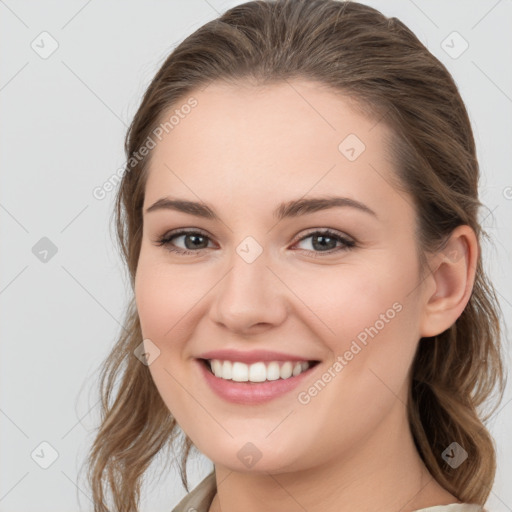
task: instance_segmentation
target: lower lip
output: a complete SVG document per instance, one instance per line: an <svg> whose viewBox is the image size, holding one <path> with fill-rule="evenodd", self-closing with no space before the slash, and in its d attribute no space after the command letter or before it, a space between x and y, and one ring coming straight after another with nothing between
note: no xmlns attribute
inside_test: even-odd
<svg viewBox="0 0 512 512"><path fill-rule="evenodd" d="M255 404L264 403L283 395L291 391L304 381L319 364L312 367L298 375L285 379L278 379L274 381L266 381L261 383L245 382L240 382L219 378L209 371L203 360L195 360L211 389L220 397L230 402L241 404Z"/></svg>

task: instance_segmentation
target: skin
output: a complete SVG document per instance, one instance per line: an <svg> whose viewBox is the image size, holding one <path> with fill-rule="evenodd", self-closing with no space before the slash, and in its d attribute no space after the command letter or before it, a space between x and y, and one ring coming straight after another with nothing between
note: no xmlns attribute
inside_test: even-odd
<svg viewBox="0 0 512 512"><path fill-rule="evenodd" d="M150 339L161 352L148 368L166 405L199 450L215 463L218 491L209 511L235 512L240 511L410 511L459 501L432 478L415 448L406 418L407 375L420 337L438 334L453 324L469 301L479 245L471 228L462 225L453 232L448 249L429 257L430 273L421 280L414 236L415 215L411 198L391 185L393 162L388 158L384 141L388 127L362 116L348 99L311 82L298 80L264 87L215 83L193 94L199 104L152 150L150 171L146 187L144 210L164 196L207 202L221 218L221 222L167 209L144 213L143 237L135 284L136 300L144 338ZM221 400L206 384L193 359L208 350L223 348L278 350L322 361L301 388L261 405L238 405ZM309 388L365 328L373 325L396 302L403 307L308 404L300 404L296 394ZM281 201L334 194L355 199L373 209L376 216L348 207L338 207L276 222L271 213ZM197 254L179 255L154 242L176 228L201 229L209 237L196 250L190 237L177 236L173 241L175 248L195 250ZM343 247L340 242L321 249L312 237L299 241L313 230L328 228L356 242L356 247L327 254L321 251ZM337 147L348 134L355 134L367 147L355 161L349 161ZM235 248L249 235L264 249L252 264L240 257ZM236 456L248 441L254 444L263 456L250 469Z"/></svg>

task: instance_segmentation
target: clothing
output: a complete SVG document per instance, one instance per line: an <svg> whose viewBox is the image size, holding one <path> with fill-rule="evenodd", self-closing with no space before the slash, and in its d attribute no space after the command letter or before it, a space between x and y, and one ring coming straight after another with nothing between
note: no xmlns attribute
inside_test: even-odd
<svg viewBox="0 0 512 512"><path fill-rule="evenodd" d="M171 512L207 512L211 504L216 493L216 488L215 471L212 471L209 475L202 480L193 490L184 497ZM487 512L481 505L460 503L454 503L454 504L435 506L416 510L415 512Z"/></svg>
<svg viewBox="0 0 512 512"><path fill-rule="evenodd" d="M173 512L207 512L211 504L216 493L216 488L215 471L212 471L209 475L202 480L195 488L184 497L172 511Z"/></svg>

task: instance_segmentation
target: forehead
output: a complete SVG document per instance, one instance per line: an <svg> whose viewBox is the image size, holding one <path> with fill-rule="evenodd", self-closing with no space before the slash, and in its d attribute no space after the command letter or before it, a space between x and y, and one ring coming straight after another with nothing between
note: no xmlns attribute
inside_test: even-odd
<svg viewBox="0 0 512 512"><path fill-rule="evenodd" d="M380 131L386 130L386 126L377 120L378 114L371 116L363 113L360 103L343 93L316 82L293 80L288 80L269 85L255 85L248 82L233 84L222 82L213 82L204 89L193 91L190 95L182 97L163 117L164 122L174 112L178 111L193 97L197 105L192 109L188 108L188 114L180 116L179 123L172 127L173 140L179 145L184 137L189 138L191 131L198 137L215 137L216 143L234 140L241 143L249 137L260 142L287 142L291 144L309 139L314 142L320 137L327 138L326 143L335 142L344 134L353 133L364 139L379 139ZM372 112L366 105L365 112ZM379 128L372 134L377 124Z"/></svg>
<svg viewBox="0 0 512 512"><path fill-rule="evenodd" d="M313 188L319 193L330 193L334 190L370 200L372 195L381 197L393 192L385 178L393 172L393 164L388 156L385 138L391 134L386 125L362 114L354 100L317 83L296 80L261 86L248 83L232 84L216 82L181 99L162 117L163 123L178 111L179 122L174 124L152 150L150 169L146 190L147 201L156 200L167 191L191 197L191 192L200 197L204 196L222 201L229 201L243 193L247 201L264 202L276 195L302 196ZM190 97L196 101L194 108L180 110L180 106L190 103Z"/></svg>

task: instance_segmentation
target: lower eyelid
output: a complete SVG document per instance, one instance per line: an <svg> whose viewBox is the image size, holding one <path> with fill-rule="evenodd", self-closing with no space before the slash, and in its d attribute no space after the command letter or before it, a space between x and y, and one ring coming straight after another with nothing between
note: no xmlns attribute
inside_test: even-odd
<svg viewBox="0 0 512 512"><path fill-rule="evenodd" d="M342 236L333 232L315 231L317 232L312 232L302 237L292 244L295 245L316 235L325 236L333 239L341 243L343 247L349 248L355 246L355 241L347 237ZM327 251L313 251L316 252L329 252Z"/></svg>
<svg viewBox="0 0 512 512"><path fill-rule="evenodd" d="M306 249L298 249L298 250L307 252L316 256L327 255L342 252L355 247L356 242L350 239L337 234L333 232L319 230L308 233L294 242L293 243L292 247L316 235L321 235L330 237L341 243L340 246L324 251L317 251ZM170 241L190 235L200 235L208 240L209 244L213 239L206 234L199 231L181 231L183 232L172 233L169 235L165 235L159 238L155 241L155 245L163 247L170 252L187 255L199 254L203 250L209 249L212 247L205 247L194 250L177 247L172 244Z"/></svg>
<svg viewBox="0 0 512 512"><path fill-rule="evenodd" d="M187 232L175 233L165 237L161 239L158 245L164 245L162 246L173 247L174 252L191 253L198 253L203 250L208 249L212 247L208 247L200 248L195 250L187 249L179 247L175 247L171 242L172 240L173 242L177 239L191 235L199 235L208 240L208 244L212 243L212 239L207 235L199 232L193 231L195 232Z"/></svg>

